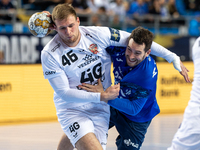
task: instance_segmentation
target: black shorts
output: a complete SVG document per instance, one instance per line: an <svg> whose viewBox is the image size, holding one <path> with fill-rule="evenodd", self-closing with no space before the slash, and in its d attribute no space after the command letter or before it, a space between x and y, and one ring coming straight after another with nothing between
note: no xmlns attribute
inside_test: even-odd
<svg viewBox="0 0 200 150"><path fill-rule="evenodd" d="M111 114L110 118L109 129L115 126L119 134L119 135L116 140L116 143L118 150L139 150L144 140L147 129L149 126L151 122L152 121L144 122L135 122L130 120L117 110L111 107L110 108Z"/></svg>

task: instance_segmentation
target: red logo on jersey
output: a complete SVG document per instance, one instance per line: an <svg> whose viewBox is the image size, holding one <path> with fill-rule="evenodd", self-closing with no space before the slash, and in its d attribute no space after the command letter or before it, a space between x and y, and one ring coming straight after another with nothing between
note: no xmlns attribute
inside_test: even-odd
<svg viewBox="0 0 200 150"><path fill-rule="evenodd" d="M92 44L89 46L89 50L94 54L97 54L98 53L97 44Z"/></svg>

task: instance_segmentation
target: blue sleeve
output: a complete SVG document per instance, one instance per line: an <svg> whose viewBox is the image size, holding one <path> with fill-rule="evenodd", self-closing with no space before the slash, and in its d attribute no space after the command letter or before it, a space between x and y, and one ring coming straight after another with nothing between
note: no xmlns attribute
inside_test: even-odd
<svg viewBox="0 0 200 150"><path fill-rule="evenodd" d="M136 115L139 113L145 104L148 98L148 97L144 98L143 98L131 101L129 99L117 98L114 100L112 100L108 101L108 104L114 108L129 115L135 116Z"/></svg>

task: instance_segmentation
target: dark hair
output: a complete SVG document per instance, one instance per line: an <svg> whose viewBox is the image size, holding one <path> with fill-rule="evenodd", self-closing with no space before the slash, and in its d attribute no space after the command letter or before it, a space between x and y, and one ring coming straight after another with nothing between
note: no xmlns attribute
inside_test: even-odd
<svg viewBox="0 0 200 150"><path fill-rule="evenodd" d="M73 15L75 18L76 20L77 16L76 12L73 6L70 5L72 4L65 3L63 4L58 4L58 5L54 7L52 14L52 19L55 23L55 20L61 20L66 19L69 17L67 16Z"/></svg>
<svg viewBox="0 0 200 150"><path fill-rule="evenodd" d="M130 41L131 37L137 44L143 44L144 42L145 46L145 50L144 48L145 52L147 52L149 50L153 41L153 33L149 31L149 30L139 26L140 27L138 27L134 29L129 37L128 41Z"/></svg>

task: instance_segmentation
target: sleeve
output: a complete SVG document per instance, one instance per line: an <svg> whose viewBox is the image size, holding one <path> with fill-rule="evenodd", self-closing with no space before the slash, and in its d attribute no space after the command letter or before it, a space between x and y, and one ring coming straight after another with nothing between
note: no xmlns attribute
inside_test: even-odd
<svg viewBox="0 0 200 150"><path fill-rule="evenodd" d="M130 115L134 116L138 114L146 103L152 93L152 90L143 88L143 87L137 85L132 83L125 83L121 82L120 85L120 89L124 91L123 94L126 91L132 94L129 95L131 96L121 97L119 99L119 97L114 100L112 100L108 101L108 104L113 107L129 115ZM142 85L146 86L144 85L148 82L149 84L149 80L145 80L145 79L142 81L139 79L141 82L146 83ZM151 83L155 81L153 80L155 79L151 80ZM127 86L124 86L125 85Z"/></svg>
<svg viewBox="0 0 200 150"><path fill-rule="evenodd" d="M155 42L153 42L151 48L151 54L156 56L164 58L166 60L170 63L173 61L174 61L174 60L177 55L174 53L168 50L162 46Z"/></svg>
<svg viewBox="0 0 200 150"><path fill-rule="evenodd" d="M102 47L106 48L110 46L119 46L126 47L128 43L126 42L128 42L128 38L130 35L130 33L125 31L119 30L113 28L107 27L97 27L95 32L93 33L96 33L97 38L99 42L100 42Z"/></svg>
<svg viewBox="0 0 200 150"><path fill-rule="evenodd" d="M41 61L42 65L43 73L45 79L49 79L60 75L61 74L65 73L64 72L61 68L59 64L48 52L44 51L42 51L41 56Z"/></svg>
<svg viewBox="0 0 200 150"><path fill-rule="evenodd" d="M96 93L88 92L81 90L74 89L70 89L68 80L66 76L67 75L62 75L60 76L59 76L49 79L49 82L52 87L57 94L64 100L66 100L68 102L100 102L100 93ZM78 95L77 93L78 91Z"/></svg>
<svg viewBox="0 0 200 150"><path fill-rule="evenodd" d="M42 63L43 73L46 80L47 78L49 82L52 87L58 96L62 98L64 100L68 102L100 102L100 93L94 93L83 91L84 90L72 89L70 88L68 79L65 73L61 68L59 65L49 53L43 51L41 55L41 59ZM79 94L76 93L78 92Z"/></svg>
<svg viewBox="0 0 200 150"><path fill-rule="evenodd" d="M136 115L139 113L145 104L148 98L148 97L144 98L143 98L131 101L128 99L121 98L117 98L114 100L112 100L108 101L108 104L114 108L129 115L135 116Z"/></svg>

